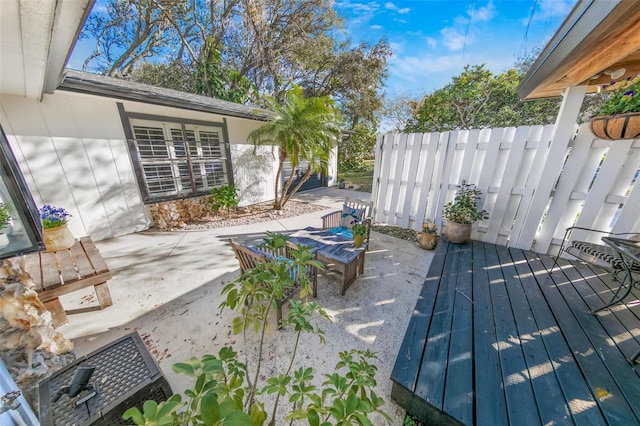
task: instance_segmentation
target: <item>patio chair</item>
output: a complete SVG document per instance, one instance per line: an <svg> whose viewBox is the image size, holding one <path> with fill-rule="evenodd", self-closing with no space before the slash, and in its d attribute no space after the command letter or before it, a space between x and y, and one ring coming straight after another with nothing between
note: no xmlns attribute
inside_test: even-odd
<svg viewBox="0 0 640 426"><path fill-rule="evenodd" d="M639 241L640 234L636 233L614 233L593 229L573 226L566 229L559 251L555 259L552 269L556 266L561 255L566 254L570 255L582 261L604 269L611 273L615 281L620 281L620 286L616 291L610 302L591 313L596 313L613 305L622 301L628 294L633 286L640 286L640 280L635 280L633 274L640 273L640 263L624 257L620 250L617 250L609 244L602 244L579 240L570 240L574 230L580 230L601 235L606 240L612 237L614 240L623 237L627 238L632 241Z"/></svg>
<svg viewBox="0 0 640 426"><path fill-rule="evenodd" d="M292 257L290 253L292 249L298 250L298 246L289 242L281 249L274 251L264 246L257 246L253 247L240 244L230 238L230 243L235 254L239 262L241 273L245 272L256 267L261 263L272 261L283 258L290 259ZM318 272L316 267L311 265L306 265L302 271L291 269L290 273L294 281L294 286L287 290L284 297L276 303L276 308L277 328L281 329L282 310L282 306L298 293L300 286L299 278L302 274L306 275L311 283L312 289L312 296L317 298L317 278Z"/></svg>
<svg viewBox="0 0 640 426"><path fill-rule="evenodd" d="M373 202L346 197L343 206L342 210L335 211L322 216L322 229L329 230L335 229L338 234L342 231L343 235L352 236L350 230L351 226L357 222L364 223L367 227L366 239L368 248L372 222L373 210Z"/></svg>

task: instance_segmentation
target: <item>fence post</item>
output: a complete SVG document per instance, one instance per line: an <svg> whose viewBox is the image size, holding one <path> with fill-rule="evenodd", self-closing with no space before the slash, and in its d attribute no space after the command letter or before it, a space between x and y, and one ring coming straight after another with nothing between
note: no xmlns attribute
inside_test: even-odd
<svg viewBox="0 0 640 426"><path fill-rule="evenodd" d="M535 238L537 230L546 208L554 186L561 171L570 139L575 135L576 121L586 92L587 86L574 86L566 89L563 93L563 100L556 121L543 171L527 213L524 225L519 235L514 239L516 244L509 244L515 248L530 249ZM542 227L536 246L536 252L546 252L555 230Z"/></svg>

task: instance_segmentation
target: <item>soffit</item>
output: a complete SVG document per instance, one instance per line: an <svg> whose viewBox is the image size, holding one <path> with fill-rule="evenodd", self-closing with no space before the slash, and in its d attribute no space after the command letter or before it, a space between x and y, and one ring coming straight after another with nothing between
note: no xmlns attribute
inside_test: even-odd
<svg viewBox="0 0 640 426"><path fill-rule="evenodd" d="M588 85L587 93L596 92L599 85L611 82L611 76L605 73L625 68L625 72L615 80L619 80L637 75L640 71L640 1L632 0L594 0L579 2L544 49L516 90L522 99L537 99L559 96L567 87Z"/></svg>

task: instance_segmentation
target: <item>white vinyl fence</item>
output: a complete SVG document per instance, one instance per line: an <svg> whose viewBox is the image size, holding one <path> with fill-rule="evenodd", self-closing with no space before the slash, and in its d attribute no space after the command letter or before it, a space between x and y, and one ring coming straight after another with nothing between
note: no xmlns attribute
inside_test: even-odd
<svg viewBox="0 0 640 426"><path fill-rule="evenodd" d="M606 141L594 138L587 124L581 126L571 141L553 141L554 125L511 128L484 129L422 134L387 134L377 140L373 195L375 206L375 221L417 230L428 217L440 226L447 223L441 219L443 206L453 199L457 185L463 180L476 185L482 191L481 206L489 212L489 219L475 225L472 239L547 253L555 253L567 227L573 225L615 232L640 232L640 185L638 175L640 167L640 140Z"/></svg>

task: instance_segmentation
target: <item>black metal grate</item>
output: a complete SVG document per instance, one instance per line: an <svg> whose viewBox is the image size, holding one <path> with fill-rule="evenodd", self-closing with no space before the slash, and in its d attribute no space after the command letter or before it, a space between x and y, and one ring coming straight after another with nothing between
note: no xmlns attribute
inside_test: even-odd
<svg viewBox="0 0 640 426"><path fill-rule="evenodd" d="M169 386L138 334L134 333L110 344L77 361L40 383L41 424L70 425L90 425L106 416L112 411L116 411L113 420L118 420L126 409L150 399L161 401L166 399L172 394ZM73 399L64 394L56 403L50 401L62 386L68 386L77 369L82 366L91 366L95 368L91 381L98 394L76 408L75 401L85 396L86 391ZM153 384L160 380L162 384Z"/></svg>

